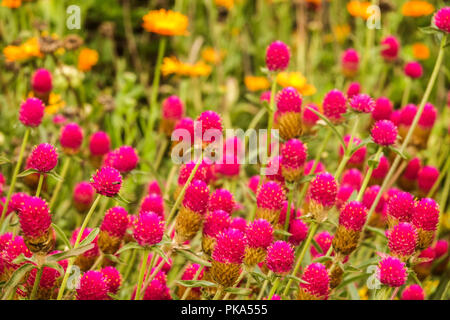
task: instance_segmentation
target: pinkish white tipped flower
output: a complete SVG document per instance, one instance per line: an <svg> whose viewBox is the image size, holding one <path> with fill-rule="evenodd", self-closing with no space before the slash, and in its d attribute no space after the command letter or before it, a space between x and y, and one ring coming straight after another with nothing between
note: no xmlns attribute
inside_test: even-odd
<svg viewBox="0 0 450 320"><path fill-rule="evenodd" d="M436 27L440 30L446 33L450 33L450 7L447 6L442 8L436 12L433 18L433 21Z"/></svg>
<svg viewBox="0 0 450 320"><path fill-rule="evenodd" d="M408 223L400 223L388 231L388 246L392 254L398 257L403 260L408 258L414 253L416 246L418 237L416 228L412 224Z"/></svg>
<svg viewBox="0 0 450 320"><path fill-rule="evenodd" d="M326 267L320 263L312 263L306 267L301 278L304 282L300 282L299 300L327 300L328 298L330 288L329 285L330 281Z"/></svg>
<svg viewBox="0 0 450 320"><path fill-rule="evenodd" d="M326 94L324 98L322 106L324 111L324 115L328 118L333 122L339 122L343 120L343 115L347 110L346 103L346 99L343 93L337 89L333 89Z"/></svg>
<svg viewBox="0 0 450 320"><path fill-rule="evenodd" d="M286 44L281 41L274 41L267 47L265 60L267 68L271 71L283 71L288 67L290 59L290 52L289 48Z"/></svg>
<svg viewBox="0 0 450 320"><path fill-rule="evenodd" d="M399 287L405 284L407 277L407 270L405 264L400 260L396 258L392 257L386 257L379 262L378 269L378 276L381 283L390 287Z"/></svg>
<svg viewBox="0 0 450 320"><path fill-rule="evenodd" d="M397 138L398 131L394 123L389 120L380 120L375 123L371 130L371 136L374 142L379 145L384 146L389 146L394 144Z"/></svg>
<svg viewBox="0 0 450 320"><path fill-rule="evenodd" d="M69 123L61 129L60 139L59 140L62 147L65 152L69 154L73 154L78 152L81 146L83 139L83 132L81 127L76 123Z"/></svg>
<svg viewBox="0 0 450 320"><path fill-rule="evenodd" d="M363 113L371 113L374 109L375 103L374 101L369 95L365 94L357 94L352 97L349 102L350 107L355 111Z"/></svg>
<svg viewBox="0 0 450 320"><path fill-rule="evenodd" d="M20 109L19 114L19 118L20 122L26 126L31 127L36 127L41 124L44 113L45 106L41 100L37 98L29 98L24 102L22 103Z"/></svg>
<svg viewBox="0 0 450 320"><path fill-rule="evenodd" d="M83 213L87 212L91 206L94 201L95 191L95 190L89 182L85 182L83 181L74 186L73 195L72 197L74 206L77 210L78 212Z"/></svg>
<svg viewBox="0 0 450 320"><path fill-rule="evenodd" d="M31 168L36 170L41 173L45 173L50 171L54 169L57 164L58 160L58 154L54 146L48 143L44 143L39 145L35 146L30 156L28 164Z"/></svg>
<svg viewBox="0 0 450 320"><path fill-rule="evenodd" d="M157 244L161 241L164 234L164 223L161 219L156 213L150 212L142 212L138 214L138 218L135 224L133 235L136 241L142 246L151 246Z"/></svg>
<svg viewBox="0 0 450 320"><path fill-rule="evenodd" d="M122 178L119 171L109 166L101 167L92 177L91 184L93 186L97 193L108 197L112 197L116 196L119 192L121 187L122 182Z"/></svg>
<svg viewBox="0 0 450 320"><path fill-rule="evenodd" d="M293 266L295 257L294 254L294 250L292 245L284 241L275 241L267 250L266 264L269 270L270 270L276 274L280 275L284 275L290 272Z"/></svg>
<svg viewBox="0 0 450 320"><path fill-rule="evenodd" d="M413 284L408 286L403 290L401 297L401 300L424 300L425 298L425 293L423 289L417 284Z"/></svg>

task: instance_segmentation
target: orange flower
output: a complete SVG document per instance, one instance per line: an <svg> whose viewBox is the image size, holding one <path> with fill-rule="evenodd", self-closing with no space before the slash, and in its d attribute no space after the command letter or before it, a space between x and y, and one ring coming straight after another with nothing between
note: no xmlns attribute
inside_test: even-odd
<svg viewBox="0 0 450 320"><path fill-rule="evenodd" d="M211 47L208 47L202 50L202 59L209 63L216 64L220 63L223 58L224 58L225 54L225 52L220 50L215 50L215 49Z"/></svg>
<svg viewBox="0 0 450 320"><path fill-rule="evenodd" d="M99 57L98 52L95 50L87 48L83 48L80 52L78 58L78 68L82 71L87 71L91 70L92 67L97 64Z"/></svg>
<svg viewBox="0 0 450 320"><path fill-rule="evenodd" d="M48 114L52 115L56 113L60 110L65 107L66 104L64 100L62 99L61 95L51 92L49 96L48 104L45 107L45 113ZM33 92L29 92L28 97L30 98L34 97L34 93Z"/></svg>
<svg viewBox="0 0 450 320"><path fill-rule="evenodd" d="M12 62L17 61L21 61L33 57L41 57L43 56L40 51L38 39L35 37L29 39L19 46L15 46L11 45L4 48L3 53L5 56L7 61Z"/></svg>
<svg viewBox="0 0 450 320"><path fill-rule="evenodd" d="M163 59L163 63L161 67L161 71L164 76L167 76L171 74L176 74L182 76L194 77L203 76L208 76L211 72L211 66L207 65L204 61L199 61L194 64L191 64L182 62L175 57L166 57Z"/></svg>
<svg viewBox="0 0 450 320"><path fill-rule="evenodd" d="M351 30L349 25L348 24L345 24L341 25L337 25L333 27L333 33L337 41L341 43L345 41L348 37L349 35Z"/></svg>
<svg viewBox="0 0 450 320"><path fill-rule="evenodd" d="M404 3L402 7L402 13L404 16L411 17L417 17L426 16L432 14L435 10L434 6L426 1L409 1L405 3Z"/></svg>
<svg viewBox="0 0 450 320"><path fill-rule="evenodd" d="M19 8L21 5L22 0L2 0L1 6L6 7L13 9L14 8Z"/></svg>
<svg viewBox="0 0 450 320"><path fill-rule="evenodd" d="M188 17L178 12L176 12L169 10L161 9L159 10L153 10L148 12L143 18L143 27L146 31L168 36L181 35L187 35Z"/></svg>
<svg viewBox="0 0 450 320"><path fill-rule="evenodd" d="M266 77L258 76L245 76L244 81L245 85L249 91L261 91L266 89L269 88L270 84Z"/></svg>
<svg viewBox="0 0 450 320"><path fill-rule="evenodd" d="M428 46L423 43L416 43L412 45L413 55L417 60L424 60L428 59L430 55L430 51L428 47Z"/></svg>
<svg viewBox="0 0 450 320"><path fill-rule="evenodd" d="M279 85L283 87L293 87L298 90L301 94L305 96L309 96L315 94L317 90L312 84L308 84L306 78L299 72L282 72L277 75L276 81Z"/></svg>
<svg viewBox="0 0 450 320"><path fill-rule="evenodd" d="M215 5L223 7L229 10L233 8L234 4L234 0L215 0Z"/></svg>
<svg viewBox="0 0 450 320"><path fill-rule="evenodd" d="M351 1L347 3L347 9L350 14L354 17L360 17L366 20L370 15L371 14L367 12L368 7L372 4L370 2L366 1L362 2L358 1Z"/></svg>

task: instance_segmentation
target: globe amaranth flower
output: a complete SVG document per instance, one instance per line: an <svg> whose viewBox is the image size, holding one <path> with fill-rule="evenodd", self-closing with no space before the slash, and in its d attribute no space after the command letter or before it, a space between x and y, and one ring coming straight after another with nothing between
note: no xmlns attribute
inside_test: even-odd
<svg viewBox="0 0 450 320"><path fill-rule="evenodd" d="M271 71L283 71L288 67L291 53L289 48L286 44L281 41L274 41L267 47L265 59L266 64L267 68Z"/></svg>
<svg viewBox="0 0 450 320"><path fill-rule="evenodd" d="M371 130L371 136L374 142L379 145L384 146L388 146L394 144L397 138L398 131L396 126L389 120L380 120L375 123Z"/></svg>
<svg viewBox="0 0 450 320"><path fill-rule="evenodd" d="M350 48L350 49L345 50L341 56L341 63L343 74L348 77L353 77L358 72L359 64L359 60L360 60L358 52L354 49Z"/></svg>
<svg viewBox="0 0 450 320"><path fill-rule="evenodd" d="M388 231L388 246L392 254L397 257L404 261L410 257L414 253L416 246L418 237L416 228L412 224L408 223L400 223Z"/></svg>
<svg viewBox="0 0 450 320"><path fill-rule="evenodd" d="M301 115L301 111L302 99L299 93L295 88L291 87L286 87L279 92L276 97L277 111L278 117L277 119L278 127L280 131L280 135L284 140L288 140L299 136L302 132Z"/></svg>
<svg viewBox="0 0 450 320"><path fill-rule="evenodd" d="M285 193L282 187L278 183L273 181L268 182L264 183L259 187L256 197L256 203L257 207L256 212L256 217L264 219L268 221L273 225L278 222L280 213L283 206L283 202L285 199Z"/></svg>
<svg viewBox="0 0 450 320"><path fill-rule="evenodd" d="M47 143L43 143L35 146L30 156L28 164L31 168L36 170L41 173L45 173L51 171L56 167L58 160L58 154L55 147Z"/></svg>
<svg viewBox="0 0 450 320"><path fill-rule="evenodd" d="M414 196L407 192L398 191L389 198L387 204L387 212L389 221L391 226L398 224L398 222L411 222L412 216L414 209L415 205Z"/></svg>
<svg viewBox="0 0 450 320"><path fill-rule="evenodd" d="M329 295L330 287L330 281L327 269L323 264L319 263L312 263L306 267L301 277L304 282L300 282L299 300L327 300Z"/></svg>
<svg viewBox="0 0 450 320"><path fill-rule="evenodd" d="M72 197L74 206L78 212L83 213L87 212L90 208L93 202L94 202L95 190L92 185L88 182L83 181L75 185Z"/></svg>
<svg viewBox="0 0 450 320"><path fill-rule="evenodd" d="M136 168L137 164L138 164L139 158L136 151L133 147L129 146L122 146L115 150L114 151L113 162L112 166L118 170L122 173L127 173L131 171Z"/></svg>
<svg viewBox="0 0 450 320"><path fill-rule="evenodd" d="M306 239L308 232L308 225L300 219L296 218L291 221L289 225L289 230L288 230L291 235L288 240L292 245L297 246L303 241Z"/></svg>
<svg viewBox="0 0 450 320"><path fill-rule="evenodd" d="M38 69L33 73L31 82L32 88L36 95L37 94L48 94L52 89L52 76L50 72L46 69L42 68Z"/></svg>
<svg viewBox="0 0 450 320"><path fill-rule="evenodd" d="M417 284L413 284L408 286L403 290L401 297L401 300L424 300L425 298L425 293L421 286Z"/></svg>
<svg viewBox="0 0 450 320"><path fill-rule="evenodd" d="M274 235L273 236L274 230L271 224L267 220L261 219L257 219L252 222L246 227L245 234L247 241L247 246L245 252L244 263L248 266L254 266L264 260L267 252L267 248L270 246L273 241Z"/></svg>
<svg viewBox="0 0 450 320"><path fill-rule="evenodd" d="M418 173L417 179L417 183L420 190L424 193L428 193L439 178L439 171L436 167L428 165L421 168Z"/></svg>
<svg viewBox="0 0 450 320"><path fill-rule="evenodd" d="M143 200L140 207L140 212L146 211L147 212L153 212L159 215L162 220L166 219L165 218L164 211L164 201L161 195L153 193L147 195Z"/></svg>
<svg viewBox="0 0 450 320"><path fill-rule="evenodd" d="M103 274L104 278L104 282L105 281L107 285L107 289L108 293L115 294L117 294L122 282L122 277L119 271L115 268L111 266L108 266L103 268L99 271Z"/></svg>
<svg viewBox="0 0 450 320"><path fill-rule="evenodd" d="M216 242L216 238L219 233L225 230L230 227L231 221L231 217L229 213L222 210L216 210L210 212L206 214L203 225L202 248L204 252L208 255L210 255L214 247Z"/></svg>
<svg viewBox="0 0 450 320"><path fill-rule="evenodd" d="M245 233L246 228L247 226L247 222L244 218L240 217L234 217L231 222L230 227L231 228L236 229L244 233Z"/></svg>
<svg viewBox="0 0 450 320"><path fill-rule="evenodd" d="M316 220L321 221L326 218L327 212L330 208L334 206L336 199L338 189L336 180L335 180L334 176L327 172L319 173L311 182L309 192L311 198L310 209L313 216Z"/></svg>
<svg viewBox="0 0 450 320"><path fill-rule="evenodd" d="M381 54L385 61L390 62L394 61L398 58L398 54L400 49L400 44L397 38L391 35L382 39L381 43L382 51L381 49Z"/></svg>
<svg viewBox="0 0 450 320"><path fill-rule="evenodd" d="M434 199L428 198L424 198L416 202L412 214L412 223L418 230L418 248L424 249L430 246L434 240L435 234L439 220L440 209L439 206Z"/></svg>
<svg viewBox="0 0 450 320"><path fill-rule="evenodd" d="M213 111L207 110L200 114L196 120L194 126L196 134L201 134L200 137L204 144L208 144L217 140L222 137L222 129L223 131L222 121L220 115Z"/></svg>
<svg viewBox="0 0 450 320"><path fill-rule="evenodd" d="M122 240L124 236L129 223L128 213L123 207L117 206L110 209L106 212L100 227L100 231L98 241L98 245L100 249L103 253L112 254L116 252L120 246Z"/></svg>
<svg viewBox="0 0 450 320"><path fill-rule="evenodd" d="M387 174L390 168L390 164L388 158L383 155L381 155L379 159L379 163L378 164L373 170L371 180L377 183L381 183Z"/></svg>
<svg viewBox="0 0 450 320"><path fill-rule="evenodd" d="M204 276L205 272L205 270L201 265L194 263L192 263L187 266L183 273L181 277L181 280L202 280ZM201 287L193 287L190 292L186 298L186 300L196 300L200 299L201 295ZM179 297L183 297L186 289L187 288L179 284L178 288L178 292L177 293ZM201 269L200 271L199 273L199 269Z"/></svg>
<svg viewBox="0 0 450 320"><path fill-rule="evenodd" d="M408 273L405 264L400 260L394 257L386 257L379 262L378 269L378 276L381 283L390 287L399 287L403 285L406 281Z"/></svg>
<svg viewBox="0 0 450 320"><path fill-rule="evenodd" d="M148 185L147 191L149 195L152 194L162 195L161 190L161 189L157 180L156 179L151 181L150 182Z"/></svg>
<svg viewBox="0 0 450 320"><path fill-rule="evenodd" d="M91 185L93 186L97 193L108 197L112 197L116 196L119 192L121 187L122 182L122 178L119 171L109 166L106 166L99 169L92 177L91 181Z"/></svg>
<svg viewBox="0 0 450 320"><path fill-rule="evenodd" d="M231 192L225 189L221 189L219 188L214 191L211 195L208 202L208 209L209 211L222 210L230 214L232 213L235 207L235 203L233 195Z"/></svg>
<svg viewBox="0 0 450 320"><path fill-rule="evenodd" d="M270 270L276 274L280 275L284 275L290 272L293 266L295 257L294 253L294 249L292 245L284 241L276 241L267 249L266 264L269 270Z"/></svg>
<svg viewBox="0 0 450 320"><path fill-rule="evenodd" d="M303 110L301 118L301 122L302 126L305 131L305 132L310 133L314 131L313 128L320 119L318 115L312 111L310 110L314 110L319 113L320 113L320 111L319 106L313 103L308 103L304 109Z"/></svg>
<svg viewBox="0 0 450 320"><path fill-rule="evenodd" d="M374 101L369 95L365 94L357 94L352 97L349 102L350 107L355 111L363 113L371 113L374 109L375 103Z"/></svg>
<svg viewBox="0 0 450 320"><path fill-rule="evenodd" d="M59 140L62 147L64 151L68 154L74 154L78 152L81 146L83 139L83 133L82 129L78 124L74 123L69 123L61 129L60 139Z"/></svg>
<svg viewBox="0 0 450 320"><path fill-rule="evenodd" d="M137 219L135 223L133 235L136 241L142 246L151 246L161 242L162 238L164 234L164 223L161 219L156 213L150 212L140 212Z"/></svg>
<svg viewBox="0 0 450 320"><path fill-rule="evenodd" d="M22 103L20 109L19 114L19 118L20 122L26 126L31 127L36 127L41 124L44 113L45 106L41 100L37 98L29 98L24 102Z"/></svg>
<svg viewBox="0 0 450 320"><path fill-rule="evenodd" d="M185 112L185 108L183 103L179 97L175 95L171 95L164 100L162 104L162 108L161 129L166 135L170 136L177 122L183 117Z"/></svg>
<svg viewBox="0 0 450 320"><path fill-rule="evenodd" d="M292 182L296 182L300 180L303 174L303 169L307 156L307 148L300 140L296 139L291 139L283 144L281 151L281 162L282 174L286 181Z"/></svg>
<svg viewBox="0 0 450 320"><path fill-rule="evenodd" d="M97 235L92 242L93 246L94 245L92 249L86 251L80 255L77 256L74 264L78 266L82 271L87 271L92 267L99 256L100 252L98 245L98 240L99 236ZM85 228L80 238L80 243L89 236L93 230L92 228ZM80 232L80 228L78 228L73 231L70 242L73 247Z"/></svg>
<svg viewBox="0 0 450 320"><path fill-rule="evenodd" d="M109 287L102 272L98 271L91 270L86 272L80 279L79 288L76 290L77 294L77 300L108 300L109 296L108 295L108 291Z"/></svg>
<svg viewBox="0 0 450 320"><path fill-rule="evenodd" d="M375 103L374 108L372 112L372 117L375 121L384 120L390 120L391 115L393 111L393 104L391 100L388 99L390 98L384 97L379 97L379 98L375 100Z"/></svg>
<svg viewBox="0 0 450 320"><path fill-rule="evenodd" d="M436 12L433 18L434 23L437 28L442 31L446 33L450 33L450 7L447 6L442 8Z"/></svg>
<svg viewBox="0 0 450 320"><path fill-rule="evenodd" d="M322 252L320 252L313 246L311 246L310 251L311 255L313 258L317 258L325 255L328 251L332 244L332 239L333 241L334 236L332 235L327 231L322 231L314 236L314 239L319 246Z"/></svg>
<svg viewBox="0 0 450 320"><path fill-rule="evenodd" d="M348 99L350 99L354 96L360 93L361 89L361 86L359 82L351 82L349 86L346 93Z"/></svg>
<svg viewBox="0 0 450 320"><path fill-rule="evenodd" d="M360 148L355 152L353 154L348 161L349 166L354 166L361 167L363 164L365 160L367 152L367 148L368 147L364 146ZM344 142L347 148L351 139L352 143L351 145L354 147L357 146L361 143L362 143L362 140L357 137L349 135L345 135L344 138ZM340 144L339 149L339 154L341 158L344 154L344 150L342 146Z"/></svg>
<svg viewBox="0 0 450 320"><path fill-rule="evenodd" d="M347 184L341 184L339 187L336 197L336 206L338 209L342 209L342 208L347 202L355 191L357 191L354 187L354 186Z"/></svg>
<svg viewBox="0 0 450 320"><path fill-rule="evenodd" d="M111 141L109 136L106 132L102 131L98 131L91 135L89 142L89 147L90 153L94 156L102 156L106 154L110 151L111 145Z"/></svg>
<svg viewBox="0 0 450 320"><path fill-rule="evenodd" d="M413 62L409 62L405 65L404 70L405 75L413 79L415 79L420 78L423 74L423 69L420 63L415 61L411 61Z"/></svg>
<svg viewBox="0 0 450 320"><path fill-rule="evenodd" d="M361 171L355 168L351 168L353 169L346 170L343 174L341 180L341 185L349 185L353 187L354 189L359 190L361 186L363 178Z"/></svg>
<svg viewBox="0 0 450 320"><path fill-rule="evenodd" d="M343 120L343 115L347 110L347 105L346 99L343 93L337 89L333 89L326 94L323 101L322 106L323 107L324 115L328 118L333 122L339 122Z"/></svg>

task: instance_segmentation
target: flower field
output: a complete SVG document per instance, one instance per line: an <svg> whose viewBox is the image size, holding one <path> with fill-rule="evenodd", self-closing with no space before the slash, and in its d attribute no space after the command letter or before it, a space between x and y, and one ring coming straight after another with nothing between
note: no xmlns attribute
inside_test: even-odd
<svg viewBox="0 0 450 320"><path fill-rule="evenodd" d="M6 300L450 300L449 241L450 237L450 8L447 1L372 0L368 1L320 0L83 0L0 0L0 299Z"/></svg>

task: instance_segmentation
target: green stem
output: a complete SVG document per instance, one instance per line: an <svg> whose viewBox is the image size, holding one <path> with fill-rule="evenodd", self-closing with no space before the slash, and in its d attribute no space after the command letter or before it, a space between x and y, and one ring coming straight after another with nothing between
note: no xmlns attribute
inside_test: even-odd
<svg viewBox="0 0 450 320"><path fill-rule="evenodd" d="M99 202L100 198L101 198L100 194L98 194L89 211L86 216L78 233L73 249L77 248L81 240L81 238L88 223ZM63 296L68 279L70 273L75 260L74 258L70 258L68 264L65 274L58 293L57 300L61 300Z"/></svg>
<svg viewBox="0 0 450 320"><path fill-rule="evenodd" d="M123 274L124 274L123 281L125 283L129 276L132 268L134 264L137 255L137 251L136 249L132 249L132 252L130 256L128 257L130 257L127 262L127 268Z"/></svg>
<svg viewBox="0 0 450 320"><path fill-rule="evenodd" d="M70 157L66 157L66 158L64 161L64 162L61 173L61 180L58 181L56 186L54 190L49 204L49 208L50 210L52 209L59 194L66 175L71 161L71 159Z"/></svg>
<svg viewBox="0 0 450 320"><path fill-rule="evenodd" d="M276 90L277 86L276 77L274 74L271 89L271 93L269 106L268 115L267 139L266 154L267 157L265 163L268 161L269 158L271 153L270 151L271 141L271 133L273 125L273 119L275 99Z"/></svg>
<svg viewBox="0 0 450 320"><path fill-rule="evenodd" d="M448 35L444 35L441 41L440 48L436 62L431 76L426 88L425 92L413 121L403 142L400 148L400 153L403 153L407 146L422 114L425 105L430 95L438 74L441 65L443 60L444 52L444 48L446 44L447 36ZM366 223L362 231L363 232L374 211L386 189L387 185L397 168L401 159L400 155L396 155L393 163L385 178L375 199L368 213Z"/></svg>
<svg viewBox="0 0 450 320"><path fill-rule="evenodd" d="M165 136L163 139L164 139L161 146L160 147L156 158L155 165L154 164L155 171L157 171L160 165L165 152L168 145L168 140Z"/></svg>
<svg viewBox="0 0 450 320"><path fill-rule="evenodd" d="M221 297L224 290L222 287L218 287L220 288L217 288L216 294L214 296L212 300L219 300L220 296Z"/></svg>
<svg viewBox="0 0 450 320"><path fill-rule="evenodd" d="M358 115L355 120L351 134L350 139L346 148L344 154L336 171L334 175L334 176L337 181L339 180L340 176L344 170L347 163L350 159L351 157L350 155L351 149L353 145L354 138L356 134L359 122L360 116Z"/></svg>
<svg viewBox="0 0 450 320"><path fill-rule="evenodd" d="M143 255L143 259L140 270L139 275L135 297L134 301L135 300L140 300L140 294L142 287L144 277L146 269L147 261L149 257L150 252L149 250L145 250Z"/></svg>
<svg viewBox="0 0 450 320"><path fill-rule="evenodd" d="M265 280L261 289L258 295L257 300L261 300L264 293L269 282L268 277L269 279L272 275L273 273L271 270L267 275L267 279Z"/></svg>
<svg viewBox="0 0 450 320"><path fill-rule="evenodd" d="M301 264L308 249L312 240L314 235L318 229L319 225L317 222L312 222L310 228L307 239L306 240L303 245L302 249L298 258L297 259L296 264L293 271L290 275L296 276L300 268ZM293 281L291 277L288 282L283 293L284 296L287 296L288 294Z"/></svg>
<svg viewBox="0 0 450 320"><path fill-rule="evenodd" d="M38 197L39 197L42 187L44 178L44 174L40 173L39 174L39 178L38 185L37 187L35 196Z"/></svg>
<svg viewBox="0 0 450 320"><path fill-rule="evenodd" d="M41 278L43 273L44 267L42 266L40 267L39 267L37 272L36 275L32 290L30 297L30 300L35 300L36 295L39 287Z"/></svg>
<svg viewBox="0 0 450 320"><path fill-rule="evenodd" d="M6 202L4 203L2 212L0 220L0 225L1 227L3 223L6 216L6 212L12 195L14 191L17 178L22 162L25 148L30 134L30 128L27 127L22 142L20 150L18 159L14 170L10 186L8 192Z"/></svg>
<svg viewBox="0 0 450 320"><path fill-rule="evenodd" d="M430 190L427 195L428 198L432 197L435 194L436 190L439 186L446 175L450 170L450 157L448 157L444 166L441 171L439 176L436 182L435 182Z"/></svg>
<svg viewBox="0 0 450 320"><path fill-rule="evenodd" d="M287 209L284 226L284 231L288 231L290 219L291 211L291 207L293 200L293 196L295 188L296 190L296 185L295 183L289 188L288 203ZM287 239L287 236L286 237Z"/></svg>
<svg viewBox="0 0 450 320"><path fill-rule="evenodd" d="M192 289L192 287L188 287L183 294L183 297L182 295L181 300L186 300L186 299L191 291ZM197 280L199 276L203 269L203 266L200 266L197 271L192 280Z"/></svg>
<svg viewBox="0 0 450 320"><path fill-rule="evenodd" d="M274 294L275 294L280 282L280 278L278 277L276 277L275 281L272 287L268 297L268 300L271 300Z"/></svg>
<svg viewBox="0 0 450 320"><path fill-rule="evenodd" d="M404 107L408 102L410 94L412 82L410 78L408 77L407 77L404 91L402 96L401 107Z"/></svg>
<svg viewBox="0 0 450 320"><path fill-rule="evenodd" d="M448 290L449 292L450 284L450 280L448 280L445 288L440 298L440 300L446 300L447 294Z"/></svg>
<svg viewBox="0 0 450 320"><path fill-rule="evenodd" d="M374 166L369 166L368 170L365 176L361 187L359 191L357 196L356 201L361 201L365 191L367 187L373 172L374 168ZM377 151L375 155L375 161L379 161L380 156L382 152L382 147L380 146Z"/></svg>

